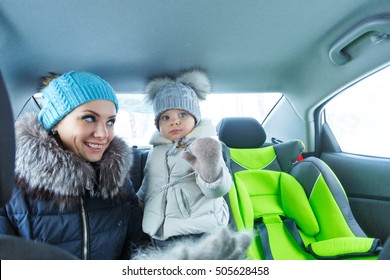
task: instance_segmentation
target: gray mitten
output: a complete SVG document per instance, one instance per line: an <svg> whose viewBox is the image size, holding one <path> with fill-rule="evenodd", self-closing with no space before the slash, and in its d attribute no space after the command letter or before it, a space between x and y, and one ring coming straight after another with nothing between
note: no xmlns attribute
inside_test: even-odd
<svg viewBox="0 0 390 280"><path fill-rule="evenodd" d="M216 139L208 137L196 139L183 153L182 156L187 162L189 162L196 172L198 172L203 180L209 183L215 182L219 176L222 170L221 161L222 152L220 143Z"/></svg>

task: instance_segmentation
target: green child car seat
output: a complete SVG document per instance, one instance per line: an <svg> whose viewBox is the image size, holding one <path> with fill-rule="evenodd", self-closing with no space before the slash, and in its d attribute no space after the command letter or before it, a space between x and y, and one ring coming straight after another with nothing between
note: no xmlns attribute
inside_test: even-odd
<svg viewBox="0 0 390 280"><path fill-rule="evenodd" d="M243 118L225 118L217 125L219 140L228 147L230 154L230 161L229 166L234 180L234 184L229 193L229 202L236 227L240 230L255 230L256 235L247 253L248 259L272 259L283 260L322 259L376 259L381 249L379 239L367 237L354 218L344 190L336 176L326 164L318 158L310 157L297 161L304 149L303 143L299 139L277 144L265 144L266 136L264 130L258 121L252 118Z"/></svg>

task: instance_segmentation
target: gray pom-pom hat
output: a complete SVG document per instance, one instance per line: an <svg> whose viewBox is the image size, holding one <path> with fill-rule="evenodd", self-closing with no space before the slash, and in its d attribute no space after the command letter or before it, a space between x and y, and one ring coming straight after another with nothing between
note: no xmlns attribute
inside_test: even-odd
<svg viewBox="0 0 390 280"><path fill-rule="evenodd" d="M170 109L179 109L187 111L194 116L196 124L197 126L201 120L201 114L199 106L199 100L205 100L207 95L211 90L210 80L209 79L204 71L197 69L193 69L191 70L186 70L180 73L176 77L170 76L162 76L153 78L147 82L145 89L145 98L147 102L152 104L155 117L155 124L158 130L159 129L158 122L162 113Z"/></svg>

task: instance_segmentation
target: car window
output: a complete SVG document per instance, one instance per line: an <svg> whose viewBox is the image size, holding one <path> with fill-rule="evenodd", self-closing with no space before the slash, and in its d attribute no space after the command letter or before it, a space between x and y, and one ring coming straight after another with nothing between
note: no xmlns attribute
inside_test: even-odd
<svg viewBox="0 0 390 280"><path fill-rule="evenodd" d="M230 94L219 93L217 94L209 94L206 101L200 101L200 107L202 118L208 118L216 126L221 119L225 117L240 117L238 116L253 117L262 123L266 117L283 95L279 93L264 93ZM149 140L151 136L156 130L154 123L154 118L152 106L144 102L144 94L123 94L117 94L119 105L119 109L115 124L115 133L122 138L131 146L145 147L149 145ZM40 104L41 93L34 94L35 100Z"/></svg>
<svg viewBox="0 0 390 280"><path fill-rule="evenodd" d="M390 135L388 132L388 127L390 119L390 112L388 105L390 98L390 66L377 72L346 89L328 103L325 107L325 118L331 129L342 151L349 153L390 158L390 151L389 147L390 139Z"/></svg>
<svg viewBox="0 0 390 280"><path fill-rule="evenodd" d="M223 117L232 117L241 116L252 117L262 122L278 101L283 96L279 93L273 93L255 94L251 93L245 94L227 94L218 93L208 95L207 100L200 102L200 106L202 117L210 119L215 126ZM120 108L115 126L115 131L117 135L125 139L130 145L141 146L148 146L150 137L156 130L154 123L154 117L152 107L143 102L144 94L118 94L119 106Z"/></svg>

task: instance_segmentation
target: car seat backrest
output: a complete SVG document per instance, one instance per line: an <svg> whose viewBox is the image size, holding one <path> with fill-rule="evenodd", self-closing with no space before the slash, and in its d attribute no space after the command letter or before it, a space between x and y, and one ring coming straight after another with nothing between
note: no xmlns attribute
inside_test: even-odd
<svg viewBox="0 0 390 280"><path fill-rule="evenodd" d="M14 183L15 138L14 129L14 120L6 88L0 71L0 156L0 207L3 207L7 203L11 196ZM62 260L75 259L75 257L69 253L57 247L29 240L22 239L21 237L0 235L0 260L33 260Z"/></svg>
<svg viewBox="0 0 390 280"><path fill-rule="evenodd" d="M367 238L354 218L344 191L338 179L326 164L317 158L310 157L301 161L297 160L304 148L303 143L299 139L273 145L264 145L265 133L261 126L256 120L249 118L227 118L222 120L218 126L218 135L230 149L231 162L230 166L234 181L234 185L229 194L230 205L238 230L245 229L257 229L259 233L248 251L248 257L255 259L292 259L339 258L375 258L380 250L379 240L374 238ZM248 138L241 148L237 135ZM262 137L261 142L253 138Z"/></svg>
<svg viewBox="0 0 390 280"><path fill-rule="evenodd" d="M235 216L239 221L237 229L257 229L261 235L255 237L255 241L248 251L248 256L252 259L309 259L313 257L301 250L300 246L295 242L294 238L287 234L285 228L284 224L287 217L294 219L306 238L310 239L310 243L316 240L312 237L319 232L319 226L304 192L299 183L291 176L286 173L276 171L262 170L247 170L234 173L234 179L236 192L240 198L238 202L240 211L240 214ZM274 248L289 248L282 250ZM268 240L264 242L263 238Z"/></svg>
<svg viewBox="0 0 390 280"><path fill-rule="evenodd" d="M133 145L132 150L133 158L133 162L132 166L130 170L130 178L133 184L133 186L136 192L137 192L142 184L142 182L144 175L144 170L146 163L147 158L149 151L149 149L139 148Z"/></svg>
<svg viewBox="0 0 390 280"><path fill-rule="evenodd" d="M3 79L0 71L0 136L0 181L0 207L2 207L8 200L12 193L14 168L15 147L14 138L13 116L6 89Z"/></svg>

